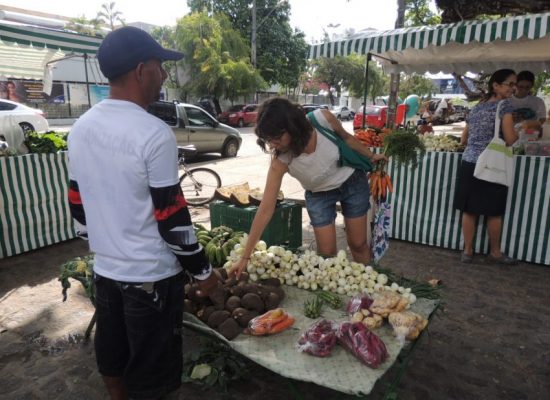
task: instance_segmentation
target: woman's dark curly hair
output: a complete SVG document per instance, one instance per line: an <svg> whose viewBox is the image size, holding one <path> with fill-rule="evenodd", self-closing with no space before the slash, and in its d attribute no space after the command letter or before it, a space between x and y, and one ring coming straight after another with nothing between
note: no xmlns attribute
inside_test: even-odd
<svg viewBox="0 0 550 400"><path fill-rule="evenodd" d="M290 150L295 157L303 152L311 137L313 129L301 106L290 101L284 98L272 98L263 102L258 109L257 120L255 129L255 133L258 137L257 142L264 152L269 153L268 141L280 138L287 131L291 138L290 146ZM274 156L278 156L279 152L273 149Z"/></svg>

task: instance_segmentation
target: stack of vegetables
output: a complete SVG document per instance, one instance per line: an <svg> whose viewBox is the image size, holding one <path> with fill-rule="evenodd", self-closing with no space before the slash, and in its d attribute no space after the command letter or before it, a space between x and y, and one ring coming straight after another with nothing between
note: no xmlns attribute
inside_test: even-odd
<svg viewBox="0 0 550 400"><path fill-rule="evenodd" d="M201 224L194 224L194 228L197 239L200 244L204 249L207 257L212 266L219 267L225 263L228 255L235 244L239 243L240 238L244 235L245 232L235 231L231 228L222 225L209 230Z"/></svg>
<svg viewBox="0 0 550 400"><path fill-rule="evenodd" d="M463 152L464 148L460 143L460 139L458 137L451 135L436 135L431 134L427 135L421 136L421 138L427 151L459 152Z"/></svg>
<svg viewBox="0 0 550 400"><path fill-rule="evenodd" d="M283 284L313 291L322 290L343 295L351 296L361 293L373 294L382 291L390 291L395 292L408 301L409 305L415 302L418 294L427 297L437 296L436 290L427 284L417 284L412 281L404 280L390 273L380 273L370 266L348 260L345 250L340 250L336 257L324 257L313 251L307 250L301 254L297 254L278 246L267 247L265 242L258 241L247 265L248 274L251 281L257 281L276 277ZM223 268L230 268L232 264L238 261L244 250L247 238L245 233L240 243L235 245L229 256Z"/></svg>
<svg viewBox="0 0 550 400"><path fill-rule="evenodd" d="M386 130L382 131L378 131L372 128L368 128L364 130L360 129L356 130L354 134L357 139L366 146L371 147L383 147L383 142L384 138L389 132Z"/></svg>

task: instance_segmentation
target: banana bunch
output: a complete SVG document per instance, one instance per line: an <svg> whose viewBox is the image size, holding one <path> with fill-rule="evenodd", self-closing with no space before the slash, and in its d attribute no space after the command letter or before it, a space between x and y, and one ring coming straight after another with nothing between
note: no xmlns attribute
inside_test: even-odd
<svg viewBox="0 0 550 400"><path fill-rule="evenodd" d="M209 231L203 226L199 224L195 224L196 234L198 242L202 245L209 260L213 267L219 267L223 266L234 247L239 243L245 232L236 232L231 228L224 226L218 226Z"/></svg>

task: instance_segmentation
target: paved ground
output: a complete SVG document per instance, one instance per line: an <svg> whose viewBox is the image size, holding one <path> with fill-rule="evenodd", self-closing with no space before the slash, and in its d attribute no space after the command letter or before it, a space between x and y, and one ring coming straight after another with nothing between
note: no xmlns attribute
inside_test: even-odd
<svg viewBox="0 0 550 400"><path fill-rule="evenodd" d="M550 387L550 269L544 266L527 264L511 267L486 265L481 256L476 258L477 263L467 266L459 263L457 252L392 240L390 249L381 265L420 280L438 278L444 282L444 303L416 350L398 388L399 399L497 399L502 400L547 399ZM80 342L93 310L77 282L70 290L67 302L61 302L61 288L57 279L60 263L87 252L83 241L74 240L0 261L0 399L105 399L106 395L96 369L92 346ZM293 392L286 380L252 363L250 378L231 387L230 394L235 398L271 400L288 399ZM293 382L303 399L348 398L337 392L311 384ZM205 393L196 386L186 383L180 393L180 399L224 398L221 394L211 390ZM194 209L194 221L208 223L208 212L204 209ZM188 331L183 339L187 349L197 347L197 337ZM304 216L304 242L311 243L311 231ZM370 398L381 399L385 387L378 384ZM343 230L339 223L339 237L343 239Z"/></svg>

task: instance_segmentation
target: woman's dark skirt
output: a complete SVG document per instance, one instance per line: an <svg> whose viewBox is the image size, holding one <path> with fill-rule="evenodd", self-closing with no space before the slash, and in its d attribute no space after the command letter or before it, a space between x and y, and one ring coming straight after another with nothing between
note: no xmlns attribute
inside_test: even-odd
<svg viewBox="0 0 550 400"><path fill-rule="evenodd" d="M505 214L508 187L506 186L486 181L480 180L474 177L475 163L462 161L457 184L457 189L455 194L454 205L456 209L472 214L490 216L500 216Z"/></svg>

